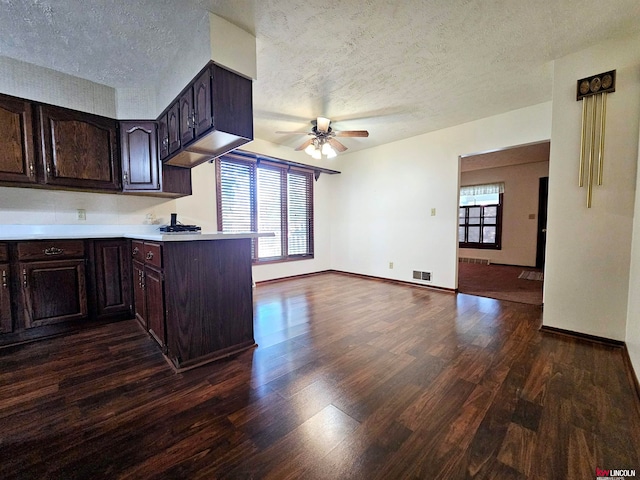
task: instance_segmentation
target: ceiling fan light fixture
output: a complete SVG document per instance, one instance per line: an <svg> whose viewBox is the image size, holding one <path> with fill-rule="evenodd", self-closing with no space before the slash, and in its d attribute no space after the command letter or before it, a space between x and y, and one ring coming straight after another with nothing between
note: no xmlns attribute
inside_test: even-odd
<svg viewBox="0 0 640 480"><path fill-rule="evenodd" d="M316 149L315 145L312 143L311 143L304 149L305 153L309 154L307 155L312 155L313 153Z"/></svg>
<svg viewBox="0 0 640 480"><path fill-rule="evenodd" d="M330 119L323 117L317 117L317 121L316 128L317 126L317 131L322 132L328 132L329 127L330 123Z"/></svg>
<svg viewBox="0 0 640 480"><path fill-rule="evenodd" d="M312 154L311 157L317 160L319 160L322 158L322 154L320 150L319 149L315 149Z"/></svg>
<svg viewBox="0 0 640 480"><path fill-rule="evenodd" d="M328 156L330 152L333 152L333 150L331 146L328 142L326 142L322 144L321 154Z"/></svg>
<svg viewBox="0 0 640 480"><path fill-rule="evenodd" d="M334 158L338 155L337 154L333 149L330 149L330 152L326 154L327 158L332 159L330 158Z"/></svg>

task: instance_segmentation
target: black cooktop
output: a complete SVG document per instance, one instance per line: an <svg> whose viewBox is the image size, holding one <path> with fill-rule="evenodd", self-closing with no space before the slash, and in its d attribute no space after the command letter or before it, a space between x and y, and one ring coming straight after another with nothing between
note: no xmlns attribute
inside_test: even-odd
<svg viewBox="0 0 640 480"><path fill-rule="evenodd" d="M169 233L182 232L201 232L201 227L194 225L184 225L180 224L178 225L169 225L161 226L160 229L161 232Z"/></svg>

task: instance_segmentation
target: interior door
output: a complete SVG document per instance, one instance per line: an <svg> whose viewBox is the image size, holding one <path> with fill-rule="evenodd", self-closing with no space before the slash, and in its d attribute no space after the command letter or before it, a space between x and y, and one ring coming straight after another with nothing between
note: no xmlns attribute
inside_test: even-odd
<svg viewBox="0 0 640 480"><path fill-rule="evenodd" d="M548 177L543 177L539 179L539 191L538 214L537 250L536 255L536 268L544 268L545 260L546 243L547 221L548 191Z"/></svg>

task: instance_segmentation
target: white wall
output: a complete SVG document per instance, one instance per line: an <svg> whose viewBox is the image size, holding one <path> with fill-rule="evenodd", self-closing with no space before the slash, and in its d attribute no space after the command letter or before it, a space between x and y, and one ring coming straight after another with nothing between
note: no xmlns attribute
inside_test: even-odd
<svg viewBox="0 0 640 480"><path fill-rule="evenodd" d="M321 271L330 269L331 227L333 208L332 192L337 175L322 174L318 181L314 182L314 259L253 266L254 281L261 281ZM192 169L192 187L193 195L176 200L178 218L184 223L200 224L206 230L217 231L215 164L205 163ZM243 146L242 150L311 165L320 165L306 154L296 151L289 147L285 147L261 140L255 140Z"/></svg>
<svg viewBox="0 0 640 480"><path fill-rule="evenodd" d="M552 136L550 156L548 233L544 293L544 324L550 326L618 340L625 340L628 303L632 229L633 224L640 108L640 35L623 40L611 41L555 61L554 73ZM616 92L608 95L604 185L594 187L593 208L586 209L586 189L577 186L581 128L581 102L575 101L576 81L580 78L617 68Z"/></svg>
<svg viewBox="0 0 640 480"><path fill-rule="evenodd" d="M494 168L475 170L461 173L461 185L475 185L487 183L504 182L502 232L502 250L465 248L459 250L459 255L463 257L476 258L488 258L493 263L524 266L535 266L536 261L538 212L539 178L548 176L549 161ZM536 217L533 219L528 218L532 213Z"/></svg>
<svg viewBox="0 0 640 480"><path fill-rule="evenodd" d="M637 377L640 378L640 189L636 188L635 208L630 271L629 294L629 304L627 317L626 334L626 342L628 351ZM637 169L636 185L640 185L640 169ZM640 166L640 155L637 162Z"/></svg>
<svg viewBox="0 0 640 480"><path fill-rule="evenodd" d="M147 213L153 213L162 224L168 222L169 214L175 209L174 201L147 197L137 197L125 195L86 193L26 188L0 187L0 224L143 224ZM116 117L116 91L112 88L51 70L4 57L0 57L0 92L36 101L57 105L90 113L112 117ZM86 209L86 221L77 221L77 208Z"/></svg>
<svg viewBox="0 0 640 480"><path fill-rule="evenodd" d="M159 223L169 223L170 213L175 210L175 201L155 198L113 194L104 194L25 188L0 187L0 225L66 225L70 224L83 225L132 225L145 223L147 213L153 213ZM82 221L77 219L77 209L86 209L86 220Z"/></svg>
<svg viewBox="0 0 640 480"><path fill-rule="evenodd" d="M550 139L551 132L551 103L545 103L369 149L339 156L335 168L344 172L336 178L336 189L333 195L334 211L332 226L331 268L350 272L412 282L412 270L433 271L433 285L452 289L457 287L457 230L459 174L459 155L483 152ZM430 216L431 208L436 208L436 216ZM389 269L389 261L394 263L394 269Z"/></svg>
<svg viewBox="0 0 640 480"><path fill-rule="evenodd" d="M0 93L11 95L39 102L46 103L113 118L116 118L116 92L113 88L52 70L5 57L0 57Z"/></svg>

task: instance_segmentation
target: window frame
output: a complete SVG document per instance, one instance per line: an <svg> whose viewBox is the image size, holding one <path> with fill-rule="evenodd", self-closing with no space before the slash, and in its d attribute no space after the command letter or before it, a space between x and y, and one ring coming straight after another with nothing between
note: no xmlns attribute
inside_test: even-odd
<svg viewBox="0 0 640 480"><path fill-rule="evenodd" d="M224 232L223 219L221 162L226 162L244 165L251 169L251 175L249 175L250 189L250 221L253 231L259 231L258 224L258 170L262 168L280 172L280 187L281 215L280 219L281 237L281 256L260 258L260 238L252 239L251 246L252 265L288 262L314 258L314 197L313 192L314 170L296 167L275 161L263 161L232 154L227 154L215 159L216 180L217 227L219 231ZM307 199L306 203L307 225L307 252L298 254L289 254L289 175L296 175L306 177L306 187L305 191Z"/></svg>
<svg viewBox="0 0 640 480"><path fill-rule="evenodd" d="M460 214L458 218L458 232L461 226L465 228L465 238L468 238L469 218L469 208L481 208L480 222L478 225L480 228L480 242L465 242L460 237L458 238L459 248L485 249L498 250L502 250L502 222L503 200L503 193L499 193L499 197L498 204L474 205L460 206L458 201L459 215L461 210L465 208L465 215L464 222L460 221ZM482 236L484 224L484 207L497 207L496 218L496 242L492 243L482 243Z"/></svg>

